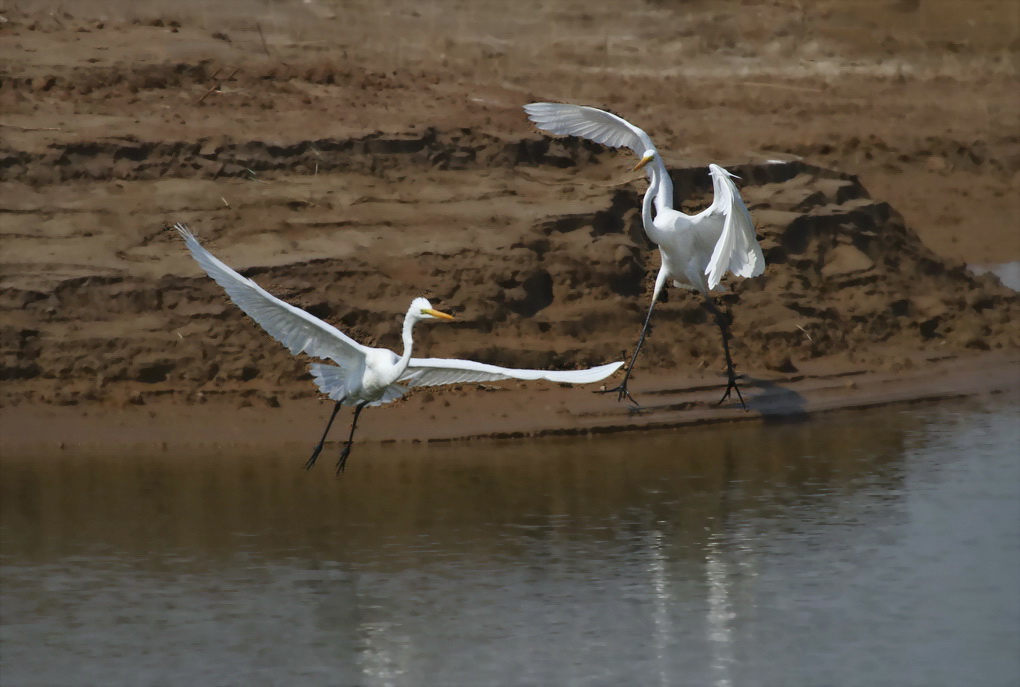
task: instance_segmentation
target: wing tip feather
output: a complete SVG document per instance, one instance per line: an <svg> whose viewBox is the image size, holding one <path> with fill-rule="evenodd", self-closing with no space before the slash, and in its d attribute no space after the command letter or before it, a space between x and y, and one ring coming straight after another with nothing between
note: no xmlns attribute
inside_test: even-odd
<svg viewBox="0 0 1020 687"><path fill-rule="evenodd" d="M183 222L176 222L173 227L185 240L194 239L194 234L190 230L187 225Z"/></svg>

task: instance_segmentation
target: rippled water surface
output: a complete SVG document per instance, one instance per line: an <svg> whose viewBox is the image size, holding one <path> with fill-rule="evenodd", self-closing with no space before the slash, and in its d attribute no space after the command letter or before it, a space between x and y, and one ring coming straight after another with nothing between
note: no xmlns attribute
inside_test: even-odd
<svg viewBox="0 0 1020 687"><path fill-rule="evenodd" d="M197 454L4 456L0 473L2 540L0 682L5 685L719 685L1016 685L1020 679L1020 406L1001 397L982 402L840 415L798 423L529 442L357 447L344 479L333 479L328 460L310 474L299 469L308 447L231 456L212 449Z"/></svg>

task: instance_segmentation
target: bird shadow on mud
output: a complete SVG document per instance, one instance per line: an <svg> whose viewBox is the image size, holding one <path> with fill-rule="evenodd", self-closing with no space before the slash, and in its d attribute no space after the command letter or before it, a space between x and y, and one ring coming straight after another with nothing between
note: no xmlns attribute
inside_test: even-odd
<svg viewBox="0 0 1020 687"><path fill-rule="evenodd" d="M759 413L765 422L778 423L807 421L809 415L806 409L806 400L803 395L771 380L746 377L744 378L760 391L746 400L748 410Z"/></svg>

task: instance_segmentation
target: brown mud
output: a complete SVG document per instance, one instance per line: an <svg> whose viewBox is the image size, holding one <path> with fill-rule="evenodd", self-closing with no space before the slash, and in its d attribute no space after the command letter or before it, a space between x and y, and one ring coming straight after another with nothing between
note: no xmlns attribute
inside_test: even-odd
<svg viewBox="0 0 1020 687"><path fill-rule="evenodd" d="M1019 261L1020 117L1017 94L1018 10L1013 2L917 2L647 2L619 14L617 3L432 3L211 3L81 2L72 9L46 2L22 2L0 10L0 366L3 444L135 439L233 441L271 428L316 426L324 412L303 359L295 359L242 315L192 261L166 223L186 220L210 251L268 289L370 343L399 349L398 324L411 297L423 293L459 317L456 324L417 327L415 344L424 355L462 357L511 366L573 368L619 359L634 345L658 264L638 218L644 179L628 172L632 156L573 139L552 140L531 130L519 107L536 99L562 100L608 107L648 130L669 163L683 209L694 212L712 201L706 163L716 161L737 174L769 264L763 277L729 282L719 300L732 319L735 355L752 411L711 405L722 388L719 333L695 296L670 288L635 372L633 391L650 410L637 416L607 397L543 384L509 384L503 394L473 385L416 393L396 407L365 413L365 438L444 438L662 426L770 415L777 386L803 396L805 412L938 396L950 368L957 390L1015 389L1020 341L1020 299L990 275L977 277L966 265ZM852 384L809 382L852 375Z"/></svg>

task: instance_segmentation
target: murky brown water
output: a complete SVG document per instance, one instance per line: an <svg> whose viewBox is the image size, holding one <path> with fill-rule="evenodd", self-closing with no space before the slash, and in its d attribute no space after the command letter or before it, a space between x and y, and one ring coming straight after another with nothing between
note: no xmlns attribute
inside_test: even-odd
<svg viewBox="0 0 1020 687"><path fill-rule="evenodd" d="M385 685L1008 685L1020 680L1020 434L1017 403L994 399L984 403L835 416L800 424L722 428L575 440L411 446L358 446L343 480L333 479L328 462L309 474L299 469L309 447L236 455L103 455L4 456L0 478L2 553L0 681L6 685L294 684Z"/></svg>

